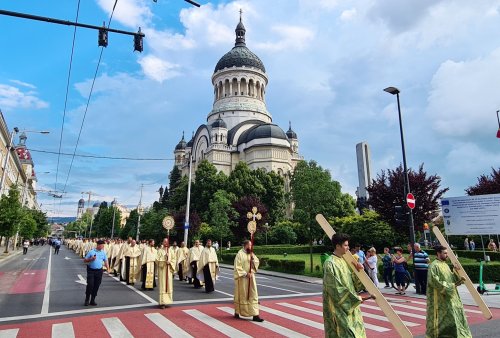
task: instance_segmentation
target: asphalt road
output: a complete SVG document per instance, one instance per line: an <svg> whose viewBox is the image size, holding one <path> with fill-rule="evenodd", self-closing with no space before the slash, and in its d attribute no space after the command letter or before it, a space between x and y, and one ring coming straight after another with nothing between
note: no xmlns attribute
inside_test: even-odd
<svg viewBox="0 0 500 338"><path fill-rule="evenodd" d="M41 247L34 247L30 248L27 255L19 255L0 265L0 322L23 322L29 320L38 320L49 317L60 316L71 316L88 313L96 313L108 311L122 311L136 308L151 307L157 305L157 289L150 291L141 291L139 281L134 287L126 285L115 278L105 273L97 298L98 307L83 307L85 287L86 266L80 258L72 251L62 246L59 255L55 255L48 245ZM195 290L192 285L178 280L174 281L174 305L184 305L232 301L234 287L231 269L222 268L219 280L216 283L216 291L207 295L203 289ZM260 299L295 297L317 294L321 292L322 286L308 283L269 276L256 276Z"/></svg>

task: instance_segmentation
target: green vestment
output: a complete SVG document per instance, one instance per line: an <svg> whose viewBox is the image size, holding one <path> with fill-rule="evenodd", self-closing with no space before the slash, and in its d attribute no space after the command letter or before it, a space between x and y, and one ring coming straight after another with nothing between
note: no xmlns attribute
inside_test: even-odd
<svg viewBox="0 0 500 338"><path fill-rule="evenodd" d="M464 312L464 308L456 288L455 284L460 281L460 277L455 273L453 273L447 263L439 260L434 260L429 267L427 287L427 308L426 337L431 338L443 338L450 337L459 338L472 337Z"/></svg>
<svg viewBox="0 0 500 338"><path fill-rule="evenodd" d="M325 332L325 337L329 338L334 337L346 338L349 337L354 337L358 338L366 336L363 320L360 308L361 301L357 293L364 288L358 278L353 274L346 261L342 258L333 255L325 261L324 266L323 289L323 312Z"/></svg>

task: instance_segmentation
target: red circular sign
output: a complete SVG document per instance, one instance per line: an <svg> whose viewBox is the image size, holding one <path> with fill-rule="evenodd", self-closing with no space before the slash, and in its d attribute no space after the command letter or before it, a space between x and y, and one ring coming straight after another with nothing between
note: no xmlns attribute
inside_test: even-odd
<svg viewBox="0 0 500 338"><path fill-rule="evenodd" d="M407 204L410 209L414 209L416 204L415 202L415 198L413 194L412 193L408 193L407 196Z"/></svg>

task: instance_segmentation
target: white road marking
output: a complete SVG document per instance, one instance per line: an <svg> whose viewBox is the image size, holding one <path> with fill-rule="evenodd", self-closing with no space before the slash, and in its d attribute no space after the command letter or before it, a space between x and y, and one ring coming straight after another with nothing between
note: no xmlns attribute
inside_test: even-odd
<svg viewBox="0 0 500 338"><path fill-rule="evenodd" d="M49 247L49 256L47 272L46 280L45 284L45 288L42 305L41 314L48 314L50 297L50 292L51 272L51 263L52 251Z"/></svg>
<svg viewBox="0 0 500 338"><path fill-rule="evenodd" d="M126 287L132 290L147 300L152 304L156 305L160 304L158 302L147 295L139 290L137 290L134 286L130 285L126 285L126 283L124 282L122 282ZM113 279L119 282L120 282L119 278L117 277L113 277L109 276Z"/></svg>
<svg viewBox="0 0 500 338"><path fill-rule="evenodd" d="M77 275L78 278L79 279L74 282L79 283L83 285L87 285L87 282L85 278L80 274Z"/></svg>
<svg viewBox="0 0 500 338"><path fill-rule="evenodd" d="M323 312L292 304L286 303L278 303L278 305L279 305L293 309L308 313L319 316L323 318ZM390 331L390 329L376 325L371 324L367 323L364 323L365 328L368 329L378 332L385 332Z"/></svg>
<svg viewBox="0 0 500 338"><path fill-rule="evenodd" d="M264 306L260 306L260 310L264 311L289 320L302 324L318 329L324 331L324 325L323 323L319 323L311 320L305 319L301 317L277 310Z"/></svg>
<svg viewBox="0 0 500 338"><path fill-rule="evenodd" d="M66 338L74 338L75 336L73 326L71 322L66 323L53 324L52 327L52 337L55 338L63 337Z"/></svg>
<svg viewBox="0 0 500 338"><path fill-rule="evenodd" d="M144 315L168 335L173 338L192 338L192 336L180 328L172 322L159 313L149 313Z"/></svg>
<svg viewBox="0 0 500 338"><path fill-rule="evenodd" d="M194 310L184 310L185 313L200 321L223 334L230 337L247 338L252 338L243 332L236 329L224 323L201 312L193 309Z"/></svg>
<svg viewBox="0 0 500 338"><path fill-rule="evenodd" d="M224 275L232 276L228 279L234 279L233 275L232 273L220 272L220 274L226 274ZM270 280L271 278L260 276L255 276L256 279L263 279ZM223 278L227 278L229 277L225 277ZM221 277L220 275L218 276Z"/></svg>
<svg viewBox="0 0 500 338"><path fill-rule="evenodd" d="M19 330L17 327L16 329L12 329L2 330L0 332L0 338L16 338Z"/></svg>
<svg viewBox="0 0 500 338"><path fill-rule="evenodd" d="M112 338L133 338L132 334L129 331L120 320L116 317L112 317L110 318L102 318L101 320L105 327L111 337Z"/></svg>
<svg viewBox="0 0 500 338"><path fill-rule="evenodd" d="M396 303L392 302L391 305L393 308L396 307L404 308L408 309L422 312L426 312L426 308L422 308L414 306L404 304ZM373 300L369 300L366 302L375 303L375 301Z"/></svg>
<svg viewBox="0 0 500 338"><path fill-rule="evenodd" d="M289 338L308 338L308 336L306 336L297 332L276 324L269 322L270 321L258 322L250 321L250 322L269 330ZM234 314L234 309L233 309L229 307L218 307L218 309L222 311L231 315Z"/></svg>
<svg viewBox="0 0 500 338"><path fill-rule="evenodd" d="M257 286L265 287L275 289L289 292L297 294L303 293L301 292L287 289L271 286L257 283Z"/></svg>
<svg viewBox="0 0 500 338"><path fill-rule="evenodd" d="M214 290L214 291L225 295L231 297L233 297L233 295L229 293L224 292L219 290Z"/></svg>
<svg viewBox="0 0 500 338"><path fill-rule="evenodd" d="M71 258L66 256L64 259L66 260L70 260Z"/></svg>
<svg viewBox="0 0 500 338"><path fill-rule="evenodd" d="M482 314L482 312L478 310L469 309L465 309L464 307L464 311L467 312L473 313ZM427 303L422 301L410 300L408 300L408 302L423 305L427 305ZM387 300L400 301L403 299L390 297L385 297ZM398 304L396 303L392 303L391 301L391 304Z"/></svg>
<svg viewBox="0 0 500 338"><path fill-rule="evenodd" d="M407 312L394 310L396 313L402 315L408 316L420 319L426 320L426 316L421 315ZM371 309L381 311L383 311L379 308L380 307L363 304L360 306L363 308ZM309 304L318 306L322 307L324 305L320 302L314 301L304 301L304 303L308 303ZM362 314L365 315L365 313Z"/></svg>

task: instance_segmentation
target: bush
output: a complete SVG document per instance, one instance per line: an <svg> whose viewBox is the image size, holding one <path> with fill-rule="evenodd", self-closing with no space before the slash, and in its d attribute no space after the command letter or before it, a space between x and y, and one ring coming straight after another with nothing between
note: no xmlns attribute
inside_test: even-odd
<svg viewBox="0 0 500 338"><path fill-rule="evenodd" d="M291 260L271 259L267 259L267 266L269 270L277 271L286 273L299 274L303 274L305 270L305 261L301 260Z"/></svg>
<svg viewBox="0 0 500 338"><path fill-rule="evenodd" d="M290 222L281 222L276 225L270 229L268 233L269 241L274 244L296 244L297 236L290 224L293 224Z"/></svg>
<svg viewBox="0 0 500 338"><path fill-rule="evenodd" d="M483 282L487 283L491 283L500 281L500 264L483 264ZM479 283L479 273L480 267L479 263L465 263L467 264L462 264L463 268L471 279L473 283Z"/></svg>
<svg viewBox="0 0 500 338"><path fill-rule="evenodd" d="M221 257L221 260L226 264L234 264L235 256L236 258L236 253L223 253Z"/></svg>
<svg viewBox="0 0 500 338"><path fill-rule="evenodd" d="M267 246L255 246L254 251L257 256L262 255L283 255L284 253L291 254L300 254L309 253L309 246L285 245L271 245ZM317 253L332 252L326 246L313 246L313 253ZM237 253L241 248L234 248L225 252L228 253Z"/></svg>

